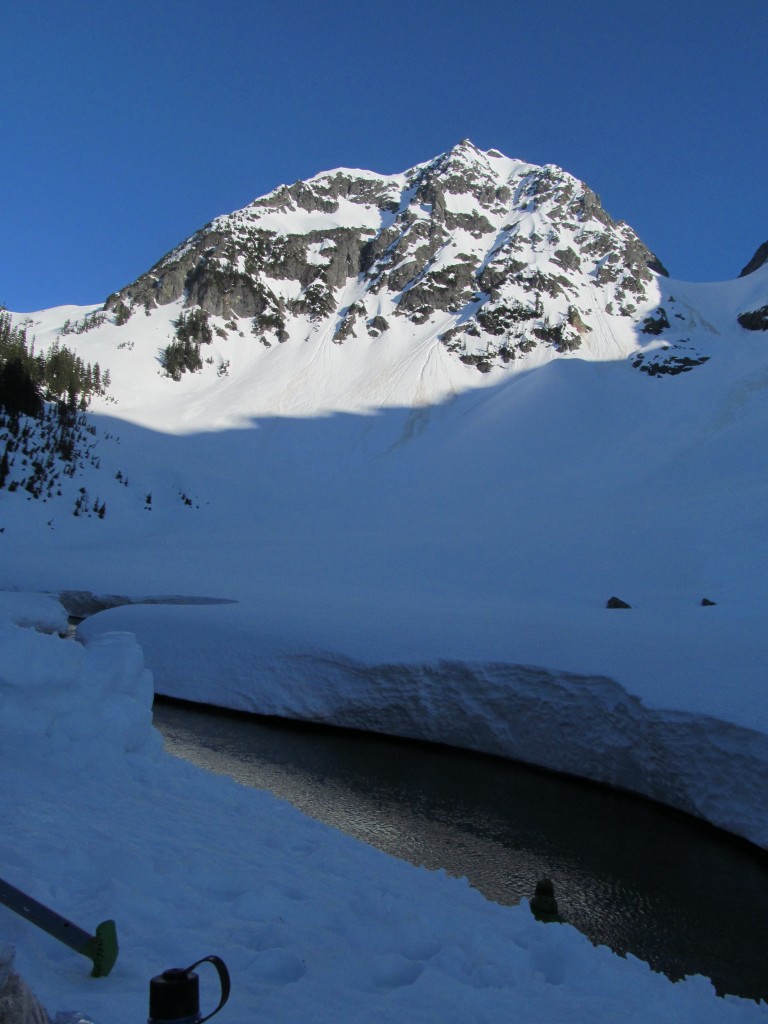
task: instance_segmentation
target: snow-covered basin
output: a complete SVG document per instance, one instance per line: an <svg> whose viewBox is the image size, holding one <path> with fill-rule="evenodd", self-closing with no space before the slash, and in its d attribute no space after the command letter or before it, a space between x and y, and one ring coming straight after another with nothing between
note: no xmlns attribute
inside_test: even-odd
<svg viewBox="0 0 768 1024"><path fill-rule="evenodd" d="M706 1024L768 1021L768 1006L730 997L717 998L709 981L700 977L674 984L631 956L624 959L591 944L569 925L544 925L534 920L525 901L515 908L490 903L461 880L410 866L306 817L267 793L247 788L166 755L151 723L152 679L133 635L102 630L84 646L13 624L0 606L0 765L5 779L3 877L87 929L108 918L116 919L121 953L108 979L91 979L87 961L0 905L0 937L16 946L16 967L51 1012L79 1008L100 1024L131 1024L146 1019L148 979L169 966L185 966L211 952L224 957L233 978L232 997L219 1019L230 1024L314 1022L344 1024L361 1021L460 1024L531 1024L566 1020L575 1024ZM62 615L46 600L40 602L37 625L59 629ZM209 976L201 976L203 1010L213 1009L216 989ZM25 598L24 615L29 620L32 598Z"/></svg>
<svg viewBox="0 0 768 1024"><path fill-rule="evenodd" d="M768 712L762 669L768 660L768 639L760 623L742 615L736 620L718 607L697 607L671 616L668 610L584 608L570 613L528 605L499 623L488 609L468 607L462 620L443 621L433 605L426 616L382 603L374 624L340 593L287 597L284 608L278 591L271 606L244 603L203 606L129 605L100 613L83 622L79 632L87 641L113 629L130 630L142 645L159 693L238 709L430 740L517 759L624 788L660 800L768 848Z"/></svg>

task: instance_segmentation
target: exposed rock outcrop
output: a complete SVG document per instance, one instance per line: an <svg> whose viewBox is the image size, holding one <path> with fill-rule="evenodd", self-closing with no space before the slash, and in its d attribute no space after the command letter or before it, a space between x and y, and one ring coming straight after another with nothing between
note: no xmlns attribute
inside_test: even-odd
<svg viewBox="0 0 768 1024"><path fill-rule="evenodd" d="M757 270L768 262L768 240L759 246L752 258L740 272L739 277L744 277L752 273Z"/></svg>
<svg viewBox="0 0 768 1024"><path fill-rule="evenodd" d="M764 331L768 330L768 305L756 309L743 312L737 316L738 323L744 328L751 331Z"/></svg>
<svg viewBox="0 0 768 1024"><path fill-rule="evenodd" d="M465 363L484 372L526 356L542 345L561 355L576 352L593 329L595 301L605 315L643 322L638 310L649 309L655 276L667 272L627 225L612 219L588 187L554 165L539 167L481 150L465 139L449 152L399 175L379 176L361 171L338 170L281 187L233 214L217 218L160 260L153 268L107 300L105 307L126 320L134 307L152 308L181 300L227 322L221 330L235 330L237 318L251 318L253 334L266 345L323 332L338 344L366 335L376 337L395 323L420 326L439 317L444 345ZM646 315L644 330L659 333L665 324Z"/></svg>

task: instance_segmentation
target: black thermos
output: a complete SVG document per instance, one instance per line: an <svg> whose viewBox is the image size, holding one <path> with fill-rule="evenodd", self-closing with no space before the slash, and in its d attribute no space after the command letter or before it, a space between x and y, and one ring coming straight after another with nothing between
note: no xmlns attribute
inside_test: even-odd
<svg viewBox="0 0 768 1024"><path fill-rule="evenodd" d="M230 980L228 971L223 961L218 956L207 956L196 962L186 969L172 968L151 979L149 990L149 1011L148 1024L201 1024L216 1014L226 1004L230 991ZM221 988L221 993L218 1005L211 1013L205 1016L200 1016L199 999L199 977L192 969L205 962L211 962L218 972Z"/></svg>

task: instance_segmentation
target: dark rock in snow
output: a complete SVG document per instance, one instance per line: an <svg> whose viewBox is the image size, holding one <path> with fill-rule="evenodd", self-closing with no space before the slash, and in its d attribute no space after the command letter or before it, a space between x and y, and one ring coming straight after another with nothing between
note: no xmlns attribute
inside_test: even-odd
<svg viewBox="0 0 768 1024"><path fill-rule="evenodd" d="M740 272L739 277L744 277L752 273L764 265L768 260L768 240L759 246L752 258L744 268Z"/></svg>
<svg viewBox="0 0 768 1024"><path fill-rule="evenodd" d="M373 337L377 336L385 331L389 329L389 324L385 317L376 314L368 323L368 334Z"/></svg>
<svg viewBox="0 0 768 1024"><path fill-rule="evenodd" d="M537 882L534 896L530 902L530 911L536 919L545 923L564 923L564 919L560 916L552 880L544 877Z"/></svg>
<svg viewBox="0 0 768 1024"><path fill-rule="evenodd" d="M743 312L737 316L738 323L744 328L751 331L764 331L768 330L768 304L755 310Z"/></svg>
<svg viewBox="0 0 768 1024"><path fill-rule="evenodd" d="M646 317L643 321L642 333L657 336L670 327L669 320L666 311L663 307L659 307L654 315Z"/></svg>
<svg viewBox="0 0 768 1024"><path fill-rule="evenodd" d="M632 606L615 596L611 596L606 603L606 608L611 609L630 609Z"/></svg>

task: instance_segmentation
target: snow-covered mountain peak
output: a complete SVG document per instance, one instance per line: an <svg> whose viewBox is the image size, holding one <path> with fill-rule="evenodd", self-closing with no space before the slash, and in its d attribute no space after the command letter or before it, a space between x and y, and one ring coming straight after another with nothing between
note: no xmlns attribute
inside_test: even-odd
<svg viewBox="0 0 768 1024"><path fill-rule="evenodd" d="M309 415L431 405L472 387L503 382L511 374L560 359L621 362L652 377L689 372L709 360L729 331L765 329L767 296L759 270L721 294L665 280L665 269L626 223L613 220L591 188L556 165L538 166L462 141L446 152L394 175L341 167L278 188L230 214L219 216L187 239L135 281L108 298L102 309L38 313L34 326L38 350L57 342L61 334L85 335L69 342L87 361L111 369L111 392L123 416L173 432L241 424L258 415Z"/></svg>
<svg viewBox="0 0 768 1024"><path fill-rule="evenodd" d="M121 310L124 317L143 305L148 311L178 303L219 319L222 336L249 335L267 350L277 344L394 345L393 353L423 349L445 367L457 363L486 373L533 365L578 351L588 358L622 358L637 349L637 331L659 302L655 279L665 270L626 224L614 222L588 187L555 165L541 167L503 156L498 150L482 151L466 138L443 154L398 174L383 175L342 167L278 188L234 213L218 217L162 259L155 267L106 301L107 310ZM459 365L446 372L453 391L455 375L468 372ZM195 356L185 369L198 369Z"/></svg>
<svg viewBox="0 0 768 1024"><path fill-rule="evenodd" d="M507 184L523 172L536 169L536 166L517 158L511 158L494 149L484 151L480 149L470 140L465 138L449 150L420 166L448 177L452 175L465 176L471 181L474 176L487 177L490 172L498 186Z"/></svg>

